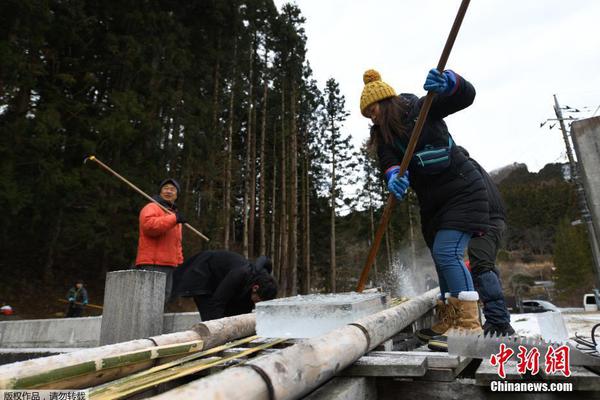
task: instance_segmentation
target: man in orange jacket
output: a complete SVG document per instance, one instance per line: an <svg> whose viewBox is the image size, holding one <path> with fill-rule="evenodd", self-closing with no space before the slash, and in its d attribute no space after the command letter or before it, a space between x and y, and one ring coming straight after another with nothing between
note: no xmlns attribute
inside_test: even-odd
<svg viewBox="0 0 600 400"><path fill-rule="evenodd" d="M175 203L180 191L180 186L176 180L169 178L161 182L158 195L152 197L173 213L167 213L154 202L147 204L141 211L139 217L139 238L137 255L135 263L136 267L151 271L162 272L166 274L165 303L170 299L172 285L172 275L175 268L183 263L182 240L182 231L181 224L187 222L180 211L178 211Z"/></svg>

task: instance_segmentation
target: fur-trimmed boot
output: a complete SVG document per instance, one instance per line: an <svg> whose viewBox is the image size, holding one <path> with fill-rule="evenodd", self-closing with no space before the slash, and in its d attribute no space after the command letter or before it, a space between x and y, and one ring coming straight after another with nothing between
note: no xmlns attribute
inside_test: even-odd
<svg viewBox="0 0 600 400"><path fill-rule="evenodd" d="M459 293L458 298L452 297L448 297L448 306L454 310L455 316L451 328L443 334L432 338L428 343L429 349L436 351L448 351L447 336L450 330L458 330L469 333L483 333L479 317L478 294L476 291L464 291Z"/></svg>
<svg viewBox="0 0 600 400"><path fill-rule="evenodd" d="M452 320L454 317L454 309L448 306L447 302L442 300L438 299L435 309L435 314L437 318L438 322L429 328L422 329L418 330L416 334L419 339L425 342L427 342L436 336L442 335L444 333L452 326ZM450 298L450 293L445 293L445 299Z"/></svg>

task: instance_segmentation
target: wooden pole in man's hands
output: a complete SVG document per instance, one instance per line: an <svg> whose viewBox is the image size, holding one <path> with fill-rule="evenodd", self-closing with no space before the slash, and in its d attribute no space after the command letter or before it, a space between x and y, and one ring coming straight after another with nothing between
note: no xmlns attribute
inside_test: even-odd
<svg viewBox="0 0 600 400"><path fill-rule="evenodd" d="M96 158L95 156L91 155L84 160L84 164L89 160L93 161L122 181L150 201L156 204L167 213L174 213L165 207L150 196L137 187L122 176L113 170L108 166ZM186 222L183 225L202 238L207 241L211 240L199 231Z"/></svg>
<svg viewBox="0 0 600 400"><path fill-rule="evenodd" d="M359 280L356 291L362 292L366 283L370 269L374 262L381 243L382 238L387 226L394 206L396 201L393 195L389 194L385 208L373 242ZM434 92L428 92L425 99L412 132L410 138L407 148L400 166L400 170L399 174L403 175L407 169L418 141L420 135L433 100ZM467 10L470 0L462 0L461 4L450 32L441 56L436 69L442 73L444 69L462 22Z"/></svg>

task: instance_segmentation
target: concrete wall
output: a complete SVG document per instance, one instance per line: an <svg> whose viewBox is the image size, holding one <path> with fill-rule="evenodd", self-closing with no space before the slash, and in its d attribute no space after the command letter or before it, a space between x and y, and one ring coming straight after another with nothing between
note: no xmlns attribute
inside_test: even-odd
<svg viewBox="0 0 600 400"><path fill-rule="evenodd" d="M0 321L0 348L58 348L91 347L99 346L101 321L102 317L84 317L80 318L46 319L36 320ZM187 330L200 321L199 313L195 312L187 313L170 313L164 315L163 324L163 333L172 333Z"/></svg>
<svg viewBox="0 0 600 400"><path fill-rule="evenodd" d="M596 235L600 236L600 134L600 117L595 117L573 122L571 126L571 135L578 160L579 168L587 199Z"/></svg>

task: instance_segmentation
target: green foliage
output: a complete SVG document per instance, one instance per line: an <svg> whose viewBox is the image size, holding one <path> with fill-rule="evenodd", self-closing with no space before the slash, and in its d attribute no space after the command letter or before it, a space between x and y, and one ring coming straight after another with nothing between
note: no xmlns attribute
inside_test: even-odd
<svg viewBox="0 0 600 400"><path fill-rule="evenodd" d="M508 231L506 241L508 250L522 250L535 254L548 254L552 252L552 245L558 221L566 216L575 217L577 210L575 206L575 197L574 188L572 184L564 180L560 164L549 164L538 173L529 173L525 167L516 169L500 183L499 187L506 205L508 217Z"/></svg>
<svg viewBox="0 0 600 400"><path fill-rule="evenodd" d="M593 261L586 230L585 225L582 224L573 226L568 218L562 218L558 226L555 238L554 245L553 259L556 270L555 277L557 288L560 294L569 296L575 293L582 295L590 290L594 285Z"/></svg>

